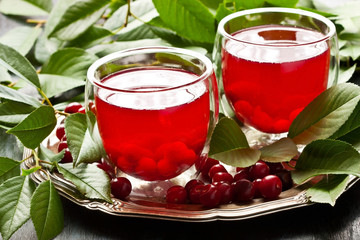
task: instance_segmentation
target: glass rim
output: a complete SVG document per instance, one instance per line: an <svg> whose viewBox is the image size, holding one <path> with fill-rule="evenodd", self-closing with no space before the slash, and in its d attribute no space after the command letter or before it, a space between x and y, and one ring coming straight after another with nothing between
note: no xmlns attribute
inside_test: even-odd
<svg viewBox="0 0 360 240"><path fill-rule="evenodd" d="M239 42L252 45L264 46L269 47L297 47L315 44L321 42L327 41L328 40L336 35L336 28L334 24L330 20L323 16L319 14L312 12L300 9L289 8L277 7L266 7L264 8L259 8L244 10L237 12L231 14L225 17L219 22L218 29L218 33L228 39ZM329 28L329 32L321 38L317 40L298 44L294 45L282 45L270 44L256 43L248 41L240 40L234 37L230 34L226 32L224 27L226 23L235 18L242 16L258 13L272 13L270 12L277 13L289 13L301 15L311 17L316 19L322 22Z"/></svg>
<svg viewBox="0 0 360 240"><path fill-rule="evenodd" d="M93 85L105 89L116 92L131 93L146 93L163 92L178 89L195 84L206 79L210 77L213 72L213 65L210 59L204 55L200 53L190 50L179 48L174 47L158 46L149 46L143 47L132 48L112 53L105 56L97 60L88 68L87 75L87 80ZM95 72L103 65L121 58L139 54L150 54L152 53L158 53L179 54L188 55L200 60L205 66L205 71L190 82L185 84L182 84L178 86L159 89L148 91L150 90L128 90L114 87L110 87L105 85L101 82L101 79L96 79Z"/></svg>

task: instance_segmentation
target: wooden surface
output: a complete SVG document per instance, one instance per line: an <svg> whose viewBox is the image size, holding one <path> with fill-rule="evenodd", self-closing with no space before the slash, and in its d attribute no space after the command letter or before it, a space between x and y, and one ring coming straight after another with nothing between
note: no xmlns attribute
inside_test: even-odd
<svg viewBox="0 0 360 240"><path fill-rule="evenodd" d="M92 211L76 205L63 198L63 203L65 218L65 226L63 231L56 239L76 240L107 239L209 239L332 239L337 240L360 239L360 181L348 191L341 196L334 207L327 205L317 204L310 206L246 220L226 222L228 221L219 221L203 223L190 223L145 219L132 218L113 216L97 211ZM29 221L11 237L12 240L25 240L36 239L36 235L35 230L31 221ZM14 19L10 19L0 15L0 36L10 29L20 24Z"/></svg>

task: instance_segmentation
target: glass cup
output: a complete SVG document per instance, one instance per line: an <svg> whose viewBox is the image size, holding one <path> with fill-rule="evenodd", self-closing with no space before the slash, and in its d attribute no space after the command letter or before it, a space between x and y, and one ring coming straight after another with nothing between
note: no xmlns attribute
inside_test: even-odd
<svg viewBox="0 0 360 240"><path fill-rule="evenodd" d="M207 155L210 135L215 125L218 115L218 90L212 63L208 58L201 54L187 50L169 47L146 47L117 52L104 57L92 64L88 71L85 97L87 109L96 115L97 127L105 150L112 163L124 173L141 180L152 181L160 181L174 178L188 169L197 161Z"/></svg>
<svg viewBox="0 0 360 240"><path fill-rule="evenodd" d="M336 29L333 23L323 16L303 10L286 8L259 8L234 13L221 20L218 26L217 35L213 55L220 94L220 111L228 116L233 117L243 123L245 132L251 145L266 145L285 135L294 119L313 99L330 86L336 84L339 68L339 62Z"/></svg>

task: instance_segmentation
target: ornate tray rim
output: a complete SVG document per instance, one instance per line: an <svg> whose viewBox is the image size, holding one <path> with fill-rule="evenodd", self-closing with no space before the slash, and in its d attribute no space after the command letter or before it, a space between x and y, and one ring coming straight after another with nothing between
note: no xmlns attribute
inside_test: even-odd
<svg viewBox="0 0 360 240"><path fill-rule="evenodd" d="M290 194L286 191L281 194L279 199L270 201L259 201L244 205L240 205L232 204L231 208L225 205L217 208L207 209L184 209L184 205L174 205L160 204L157 206L150 206L146 204L140 204L141 200L137 201L135 196L135 201L123 201L112 197L113 204L108 203L95 200L90 200L83 197L72 183L66 180L59 174L55 174L48 172L38 171L29 176L38 184L47 180L49 175L60 195L80 206L84 207L91 210L97 210L111 215L127 217L144 218L188 222L206 222L220 220L225 221L240 220L252 218L301 207L313 205L306 196L306 190L296 187L292 189L296 192ZM23 157L28 159L21 164L24 169L28 169L34 166L35 162L31 156L31 150L25 148ZM357 182L359 178L351 176L347 189Z"/></svg>

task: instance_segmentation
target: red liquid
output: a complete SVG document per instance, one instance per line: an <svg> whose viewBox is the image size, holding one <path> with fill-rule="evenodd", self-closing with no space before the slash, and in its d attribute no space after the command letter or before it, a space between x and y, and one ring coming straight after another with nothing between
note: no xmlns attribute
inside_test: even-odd
<svg viewBox="0 0 360 240"><path fill-rule="evenodd" d="M205 144L208 130L210 109L209 94L206 81L200 82L185 89L159 93L154 91L192 82L197 76L189 72L166 69L139 69L123 71L106 78L102 82L108 86L137 91L148 91L140 97L133 93L129 95L119 93L115 94L103 89L97 90L95 98L98 125L106 152L115 165L124 172L135 177L149 181L171 179L191 167L200 156ZM169 101L163 100L167 98L172 99Z"/></svg>
<svg viewBox="0 0 360 240"><path fill-rule="evenodd" d="M250 46L234 41L227 41L223 50L223 82L226 96L239 120L263 132L272 133L278 133L287 132L291 123L298 114L307 105L317 96L327 88L330 54L327 43L323 42L316 45L298 46L294 48L293 46L311 41L315 41L324 37L321 33L301 28L272 25L249 28L232 34L235 38L258 43L266 46L254 45ZM270 44L278 47L265 47Z"/></svg>

